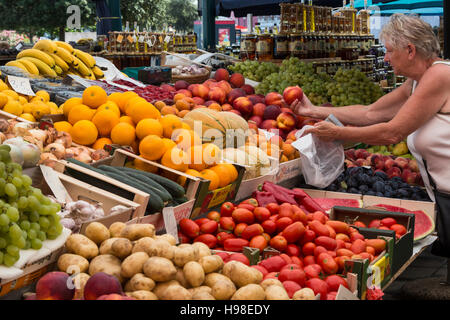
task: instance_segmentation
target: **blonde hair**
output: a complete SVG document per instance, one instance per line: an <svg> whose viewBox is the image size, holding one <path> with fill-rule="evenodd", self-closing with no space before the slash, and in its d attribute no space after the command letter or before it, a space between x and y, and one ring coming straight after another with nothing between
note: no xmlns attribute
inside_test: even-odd
<svg viewBox="0 0 450 320"><path fill-rule="evenodd" d="M422 20L416 15L408 15L397 13L392 15L388 23L384 26L379 36L380 40L384 42L387 41L396 49L407 46L409 42L414 45L418 54L427 59L439 56L440 52L440 47L439 42L433 31L431 25Z"/></svg>

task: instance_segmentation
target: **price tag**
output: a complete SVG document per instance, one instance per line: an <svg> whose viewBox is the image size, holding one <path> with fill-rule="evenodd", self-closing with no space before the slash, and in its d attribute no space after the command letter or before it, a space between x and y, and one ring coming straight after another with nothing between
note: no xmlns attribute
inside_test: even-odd
<svg viewBox="0 0 450 320"><path fill-rule="evenodd" d="M20 43L14 48L18 51L20 51L23 46L23 45L24 44Z"/></svg>
<svg viewBox="0 0 450 320"><path fill-rule="evenodd" d="M64 203L68 201L72 201L70 196L64 186L61 182L57 174L53 169L49 167L44 165L40 165L41 170L44 178L47 184L48 185L58 201L59 202Z"/></svg>
<svg viewBox="0 0 450 320"><path fill-rule="evenodd" d="M167 207L162 209L162 211L166 233L170 234L175 237L176 241L176 243L179 243L177 226L177 222L175 216L173 207Z"/></svg>
<svg viewBox="0 0 450 320"><path fill-rule="evenodd" d="M74 80L85 87L86 87L86 88L91 86L92 84L85 79L80 77L76 75L68 74L67 76L71 77Z"/></svg>
<svg viewBox="0 0 450 320"><path fill-rule="evenodd" d="M123 37L120 33L117 37L116 41L120 43L123 41Z"/></svg>
<svg viewBox="0 0 450 320"><path fill-rule="evenodd" d="M169 43L171 39L171 37L167 35L164 39L165 44L166 43Z"/></svg>
<svg viewBox="0 0 450 320"><path fill-rule="evenodd" d="M127 37L127 40L131 43L135 42L134 41L133 37L130 35Z"/></svg>
<svg viewBox="0 0 450 320"><path fill-rule="evenodd" d="M21 77L11 76L10 75L6 77L9 83L13 89L15 91L18 93L30 96L35 96L35 94L32 89L30 83L29 79Z"/></svg>

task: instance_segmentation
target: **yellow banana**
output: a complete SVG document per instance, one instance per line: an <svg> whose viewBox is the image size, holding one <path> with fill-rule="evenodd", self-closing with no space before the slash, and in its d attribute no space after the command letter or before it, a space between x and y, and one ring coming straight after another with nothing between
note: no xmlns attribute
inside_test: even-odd
<svg viewBox="0 0 450 320"><path fill-rule="evenodd" d="M31 57L39 60L43 62L49 66L51 68L53 68L55 64L55 60L48 54L42 51L35 49L26 49L18 53L16 59L19 59L25 57Z"/></svg>
<svg viewBox="0 0 450 320"><path fill-rule="evenodd" d="M19 68L23 70L28 73L29 73L29 72L25 65L20 62L16 60L12 60L14 61L10 61L4 65L7 66L11 66Z"/></svg>
<svg viewBox="0 0 450 320"><path fill-rule="evenodd" d="M74 52L74 48L68 43L61 41L54 41L54 42L58 47L63 48L71 54L75 53Z"/></svg>
<svg viewBox="0 0 450 320"><path fill-rule="evenodd" d="M83 76L90 76L91 72L91 71L81 60L74 56L73 55L75 65L74 68Z"/></svg>
<svg viewBox="0 0 450 320"><path fill-rule="evenodd" d="M103 72L99 67L95 65L92 69L93 74L95 75L96 79L100 79L104 77L104 73Z"/></svg>
<svg viewBox="0 0 450 320"><path fill-rule="evenodd" d="M56 64L54 68L54 69L57 74L58 75L62 75L64 73L61 67L60 67Z"/></svg>
<svg viewBox="0 0 450 320"><path fill-rule="evenodd" d="M96 62L92 55L89 54L78 49L74 49L74 55L81 60L84 64L90 68L92 68L94 67Z"/></svg>
<svg viewBox="0 0 450 320"><path fill-rule="evenodd" d="M91 71L90 75L85 78L87 78L91 80L97 80L97 79L92 71Z"/></svg>
<svg viewBox="0 0 450 320"><path fill-rule="evenodd" d="M56 77L57 75L54 69L53 69L47 64L41 60L34 57L27 57L29 56L21 58L31 61L34 65L35 64L39 71L41 75L53 77Z"/></svg>
<svg viewBox="0 0 450 320"><path fill-rule="evenodd" d="M33 47L33 49L37 49L43 51L47 53L55 53L57 48L57 46L52 40L44 39L43 40L39 40Z"/></svg>
<svg viewBox="0 0 450 320"><path fill-rule="evenodd" d="M69 72L68 70L68 74L71 74L76 75L80 77L82 77L84 76L80 74L74 67L70 67Z"/></svg>
<svg viewBox="0 0 450 320"><path fill-rule="evenodd" d="M23 58L18 60L17 61L23 64L27 69L29 73L35 75L39 75L39 70L36 66L35 64L30 61Z"/></svg>
<svg viewBox="0 0 450 320"><path fill-rule="evenodd" d="M70 53L65 49L61 47L58 47L56 53L54 53L58 56L68 64L74 63L73 62L73 55Z"/></svg>
<svg viewBox="0 0 450 320"><path fill-rule="evenodd" d="M62 58L55 54L50 54L50 56L54 59L57 66L59 66L65 73L69 68L69 66Z"/></svg>

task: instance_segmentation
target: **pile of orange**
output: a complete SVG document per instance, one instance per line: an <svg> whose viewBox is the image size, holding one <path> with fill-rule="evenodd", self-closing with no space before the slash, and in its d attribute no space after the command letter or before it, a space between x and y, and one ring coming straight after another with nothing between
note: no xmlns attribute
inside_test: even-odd
<svg viewBox="0 0 450 320"><path fill-rule="evenodd" d="M182 118L190 111L197 108L206 108L213 109L218 111L222 111L222 106L218 103L214 102L206 106L202 104L206 101L200 100L195 97L189 96L187 92L184 93L176 93L173 99L174 103L171 105L166 105L166 103L162 101L155 102L155 107L160 111L162 115L172 114Z"/></svg>
<svg viewBox="0 0 450 320"><path fill-rule="evenodd" d="M296 148L292 146L292 142L296 140L294 133L289 135L286 140L279 139L278 136L272 137L271 139L267 139L265 135L260 133L255 133L252 135L250 135L246 145L253 145L258 147L262 150L269 156L274 157L279 159L280 163L289 161L300 157L300 153Z"/></svg>

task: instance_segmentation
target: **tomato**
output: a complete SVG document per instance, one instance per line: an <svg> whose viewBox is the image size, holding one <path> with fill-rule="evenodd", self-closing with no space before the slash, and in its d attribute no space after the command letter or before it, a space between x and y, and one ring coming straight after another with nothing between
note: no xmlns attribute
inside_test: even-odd
<svg viewBox="0 0 450 320"><path fill-rule="evenodd" d="M221 217L231 217L233 212L235 208L233 203L229 202L224 202L226 203L223 203L220 209L220 211Z"/></svg>
<svg viewBox="0 0 450 320"><path fill-rule="evenodd" d="M403 235L407 232L407 230L403 225L399 224L394 224L390 226L390 230L391 230L395 231L396 235L401 237Z"/></svg>
<svg viewBox="0 0 450 320"><path fill-rule="evenodd" d="M359 221L355 221L353 224L353 225L358 227L367 228L366 224L362 223L364 222Z"/></svg>
<svg viewBox="0 0 450 320"><path fill-rule="evenodd" d="M288 242L288 243L292 243L296 242L302 237L306 230L302 222L297 221L289 225L282 231L284 236ZM278 221L281 220L280 218Z"/></svg>
<svg viewBox="0 0 450 320"><path fill-rule="evenodd" d="M291 218L287 217L283 217L276 220L277 230L277 232L281 232L288 226L293 223L293 220Z"/></svg>
<svg viewBox="0 0 450 320"><path fill-rule="evenodd" d="M241 204L249 204L253 206L254 207L258 207L258 205L259 205L257 200L254 198L251 198L247 199L241 202Z"/></svg>
<svg viewBox="0 0 450 320"><path fill-rule="evenodd" d="M209 220L201 225L200 228L200 233L203 234L213 234L217 231L218 225L218 223L217 222L213 220Z"/></svg>
<svg viewBox="0 0 450 320"><path fill-rule="evenodd" d="M305 266L313 264L317 263L315 261L315 257L312 255L308 255L303 258L304 267Z"/></svg>
<svg viewBox="0 0 450 320"><path fill-rule="evenodd" d="M327 218L326 214L320 211L315 211L313 214L313 220L318 220L320 223L325 224L327 220Z"/></svg>
<svg viewBox="0 0 450 320"><path fill-rule="evenodd" d="M337 233L335 239L338 240L336 241L341 240L345 242L349 242L350 240L349 236L347 234L339 233Z"/></svg>
<svg viewBox="0 0 450 320"><path fill-rule="evenodd" d="M313 242L313 241L316 237L315 232L307 228L301 239L299 240L299 244L302 245L309 242Z"/></svg>
<svg viewBox="0 0 450 320"><path fill-rule="evenodd" d="M306 285L307 287L312 289L316 295L320 293L320 300L326 300L328 291L328 286L326 282L325 281L318 278L313 278L306 281Z"/></svg>
<svg viewBox="0 0 450 320"><path fill-rule="evenodd" d="M253 237L252 237L249 243L249 247L256 248L257 248L262 252L267 246L268 245L268 241L261 235L257 235Z"/></svg>
<svg viewBox="0 0 450 320"><path fill-rule="evenodd" d="M230 255L229 253L225 252L216 252L215 255L217 255L221 257L224 262L227 262Z"/></svg>
<svg viewBox="0 0 450 320"><path fill-rule="evenodd" d="M235 227L233 232L236 237L240 237L240 236L243 231L247 226L247 224L245 223L240 223L235 226L237 227Z"/></svg>
<svg viewBox="0 0 450 320"><path fill-rule="evenodd" d="M225 240L235 238L235 235L233 233L229 233L222 231L224 232L219 232L216 236L217 240L219 245L223 246Z"/></svg>
<svg viewBox="0 0 450 320"><path fill-rule="evenodd" d="M339 257L335 257L334 259L338 265L338 273L343 273L343 272L345 268L345 260L349 260L350 258L350 256L337 256Z"/></svg>
<svg viewBox="0 0 450 320"><path fill-rule="evenodd" d="M200 233L200 229L199 225L192 220L190 219L184 218L180 220L179 225L181 232L185 235L191 238L193 238L197 237Z"/></svg>
<svg viewBox="0 0 450 320"><path fill-rule="evenodd" d="M261 235L264 231L263 227L260 224L256 223L254 224L248 225L242 232L240 236L243 238L248 240L258 235Z"/></svg>
<svg viewBox="0 0 450 320"><path fill-rule="evenodd" d="M315 239L315 244L318 246L322 246L326 248L328 250L335 250L337 246L337 244L336 240L329 237L324 236L320 236Z"/></svg>
<svg viewBox="0 0 450 320"><path fill-rule="evenodd" d="M304 244L302 248L302 252L304 256L313 255L314 255L314 249L316 248L316 244L312 242L308 242Z"/></svg>
<svg viewBox="0 0 450 320"><path fill-rule="evenodd" d="M258 263L258 265L260 265L264 267L269 273L272 272L279 272L282 268L284 266L287 264L285 260L282 257L278 256L272 256L266 259L265 259Z"/></svg>
<svg viewBox="0 0 450 320"><path fill-rule="evenodd" d="M366 247L366 252L372 255L375 255L376 253L375 248L368 245Z"/></svg>
<svg viewBox="0 0 450 320"><path fill-rule="evenodd" d="M207 216L208 219L213 220L217 222L219 222L219 221L221 217L220 213L216 211L212 211L208 213Z"/></svg>
<svg viewBox="0 0 450 320"><path fill-rule="evenodd" d="M244 208L237 208L233 211L232 215L233 219L236 223L243 223L250 224L254 223L254 217L253 213L249 210Z"/></svg>
<svg viewBox="0 0 450 320"><path fill-rule="evenodd" d="M352 244L350 249L353 253L358 254L359 254L366 251L366 242L360 239L356 239Z"/></svg>
<svg viewBox="0 0 450 320"><path fill-rule="evenodd" d="M273 215L278 214L279 210L279 205L276 203L270 203L265 206L270 212L272 216Z"/></svg>
<svg viewBox="0 0 450 320"><path fill-rule="evenodd" d="M278 218L278 214L274 214L276 215L271 215L269 219L270 220L274 222L276 222Z"/></svg>
<svg viewBox="0 0 450 320"><path fill-rule="evenodd" d="M352 232L350 235L350 241L353 242L358 239L363 240L364 240L364 236L358 232Z"/></svg>
<svg viewBox="0 0 450 320"><path fill-rule="evenodd" d="M349 231L349 225L346 223L341 221L333 220L328 220L326 223L326 225L328 225L332 227L336 233L340 233L347 234Z"/></svg>
<svg viewBox="0 0 450 320"><path fill-rule="evenodd" d="M327 293L326 300L335 300L336 298L337 292L334 291L332 292Z"/></svg>
<svg viewBox="0 0 450 320"><path fill-rule="evenodd" d="M337 256L347 256L349 257L353 255L354 254L353 251L343 248L336 250Z"/></svg>
<svg viewBox="0 0 450 320"><path fill-rule="evenodd" d="M243 263L247 265L248 266L250 266L250 262L249 260L244 254L240 253L234 253L229 256L228 261L238 261Z"/></svg>
<svg viewBox="0 0 450 320"><path fill-rule="evenodd" d="M247 203L242 203L238 205L237 208L242 209L240 208L245 209L246 209L250 211L250 212L254 212L253 211L255 208L256 207L252 205Z"/></svg>
<svg viewBox="0 0 450 320"><path fill-rule="evenodd" d="M291 264L286 264L286 265L282 267L280 271L284 270L285 269L301 269L301 268L298 264L294 263L289 263Z"/></svg>
<svg viewBox="0 0 450 320"><path fill-rule="evenodd" d="M295 205L292 205L292 208L293 214L291 218L292 218L294 222L297 221L299 221L303 223L304 224L306 224L308 220L307 219L306 214L302 209Z"/></svg>
<svg viewBox="0 0 450 320"><path fill-rule="evenodd" d="M330 235L329 237L333 239L335 239L336 235L336 233L334 229L329 225L325 224L325 228L326 226L329 231Z"/></svg>
<svg viewBox="0 0 450 320"><path fill-rule="evenodd" d="M248 240L247 240L240 238L235 238L233 239L228 239L224 241L224 249L227 251L239 252L243 250L243 247L248 246L249 243Z"/></svg>
<svg viewBox="0 0 450 320"><path fill-rule="evenodd" d="M329 250L327 251L329 255L333 258L335 258L337 256L336 251L331 251Z"/></svg>
<svg viewBox="0 0 450 320"><path fill-rule="evenodd" d="M279 212L278 214L279 218L287 217L291 219L292 219L293 215L293 212L291 204L287 203L284 203L279 206Z"/></svg>
<svg viewBox="0 0 450 320"><path fill-rule="evenodd" d="M366 250L367 252L367 248L372 247L375 251L374 255L377 254L381 253L384 249L385 250L386 245L386 241L383 239L366 239L365 241L367 246ZM371 253L370 251L369 253Z"/></svg>
<svg viewBox="0 0 450 320"><path fill-rule="evenodd" d="M282 236L277 235L271 239L269 243L271 247L282 252L284 252L285 251L287 247L287 243L286 239Z"/></svg>
<svg viewBox="0 0 450 320"><path fill-rule="evenodd" d="M317 260L317 257L322 253L327 253L328 251L327 249L321 246L316 246L316 248L314 250L314 255Z"/></svg>
<svg viewBox="0 0 450 320"><path fill-rule="evenodd" d="M262 273L263 277L263 278L270 273L262 266L260 265L252 265L251 267L256 269Z"/></svg>
<svg viewBox="0 0 450 320"><path fill-rule="evenodd" d="M206 218L200 218L193 221L200 227L203 224L210 221L210 219Z"/></svg>
<svg viewBox="0 0 450 320"><path fill-rule="evenodd" d="M389 228L393 225L398 223L397 222L394 218L389 217L381 219L381 225Z"/></svg>
<svg viewBox="0 0 450 320"><path fill-rule="evenodd" d="M281 282L288 281L293 281L297 283L301 286L304 286L306 279L306 275L303 269L290 267L281 270L278 277Z"/></svg>
<svg viewBox="0 0 450 320"><path fill-rule="evenodd" d="M293 264L297 264L299 267L303 268L303 262L301 258L296 256L291 256L291 259Z"/></svg>
<svg viewBox="0 0 450 320"><path fill-rule="evenodd" d="M257 221L262 222L270 218L271 214L269 210L267 208L263 207L256 207L253 212L255 217Z"/></svg>
<svg viewBox="0 0 450 320"><path fill-rule="evenodd" d="M286 254L285 253L281 253L283 254L278 255L286 261L286 264L291 264L292 262L291 258Z"/></svg>
<svg viewBox="0 0 450 320"><path fill-rule="evenodd" d="M276 223L274 221L270 220L265 220L265 221L261 223L261 225L266 233L270 235L271 234L273 234L276 230Z"/></svg>
<svg viewBox="0 0 450 320"><path fill-rule="evenodd" d="M211 248L215 248L217 244L217 239L214 235L210 234L203 234L201 235L200 235L194 239L194 242L200 242L205 243L211 250Z"/></svg>
<svg viewBox="0 0 450 320"><path fill-rule="evenodd" d="M262 235L266 240L269 244L271 237L268 233L267 233L263 232Z"/></svg>
<svg viewBox="0 0 450 320"><path fill-rule="evenodd" d="M309 228L318 236L325 236L329 237L330 235L330 233L327 227L319 221L318 220L314 220L309 223Z"/></svg>
<svg viewBox="0 0 450 320"><path fill-rule="evenodd" d="M369 223L368 228L377 228L381 226L381 220L379 219L374 219Z"/></svg>
<svg viewBox="0 0 450 320"><path fill-rule="evenodd" d="M345 241L344 241L340 239L336 239L336 245L337 243L336 249L345 248Z"/></svg>
<svg viewBox="0 0 450 320"><path fill-rule="evenodd" d="M328 286L328 290L331 291L335 291L337 292L340 286L341 285L348 289L349 288L348 285L347 281L340 276L338 275L331 275L325 278L325 280Z"/></svg>
<svg viewBox="0 0 450 320"><path fill-rule="evenodd" d="M335 274L338 270L338 266L336 262L333 258L329 253L320 253L317 258L318 263L326 274Z"/></svg>
<svg viewBox="0 0 450 320"><path fill-rule="evenodd" d="M306 265L303 269L305 273L307 279L316 278L320 278L321 268L318 264L308 264L310 265Z"/></svg>
<svg viewBox="0 0 450 320"><path fill-rule="evenodd" d="M263 279L263 280L268 279L278 279L278 276L279 272L269 272Z"/></svg>
<svg viewBox="0 0 450 320"><path fill-rule="evenodd" d="M180 231L178 231L178 238L181 244L182 243L191 243L191 241L190 237L187 236Z"/></svg>
<svg viewBox="0 0 450 320"><path fill-rule="evenodd" d="M283 282L282 283L290 299L292 297L294 293L302 288L297 282L289 280L287 280Z"/></svg>
<svg viewBox="0 0 450 320"><path fill-rule="evenodd" d="M290 243L292 244L288 244L286 251L286 253L290 256L300 256L300 249L297 245Z"/></svg>
<svg viewBox="0 0 450 320"><path fill-rule="evenodd" d="M233 231L235 227L235 223L232 217L221 217L219 221L220 228L223 230L229 231Z"/></svg>

